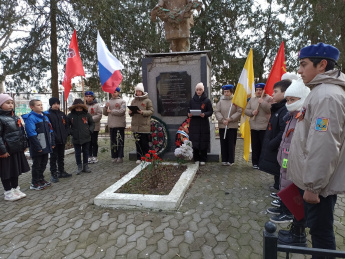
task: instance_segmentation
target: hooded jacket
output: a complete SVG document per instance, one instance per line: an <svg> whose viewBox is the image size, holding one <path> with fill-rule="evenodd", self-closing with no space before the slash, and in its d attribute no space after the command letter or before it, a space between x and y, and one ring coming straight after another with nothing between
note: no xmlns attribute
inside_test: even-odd
<svg viewBox="0 0 345 259"><path fill-rule="evenodd" d="M93 120L95 125L94 127L94 131L100 131L100 123L102 116L102 109L98 103L96 99L95 99L90 103L86 103L86 104L88 108L88 113L91 114Z"/></svg>
<svg viewBox="0 0 345 259"><path fill-rule="evenodd" d="M69 135L69 122L65 113L59 110L55 110L50 108L49 110L45 112L51 123L53 128L53 132L55 139L55 143L58 144L66 144L68 135Z"/></svg>
<svg viewBox="0 0 345 259"><path fill-rule="evenodd" d="M284 98L281 102L272 104L271 107L271 116L266 131L264 139L261 153L259 163L260 170L275 175L280 175L280 166L277 160L277 155L278 151L282 138L283 133L285 129L286 123L286 119L287 119L285 115L287 114L286 101Z"/></svg>
<svg viewBox="0 0 345 259"><path fill-rule="evenodd" d="M122 98L118 97L109 100L109 108L112 112L107 112L108 108L105 106L103 109L103 115L108 116L108 127L111 128L125 128L126 126L126 103Z"/></svg>
<svg viewBox="0 0 345 259"><path fill-rule="evenodd" d="M231 106L228 128L238 128L238 122L242 114L242 108L239 107L233 104L231 108L233 96L233 95L229 96L222 96L220 100L217 104L215 110L215 115L218 121L218 124L219 128L223 128L227 127L223 124L223 120L228 119L228 114Z"/></svg>
<svg viewBox="0 0 345 259"><path fill-rule="evenodd" d="M271 113L270 108L271 106L270 99L271 98L267 95L263 97L264 102L262 102L259 106L259 102L260 97L253 97L249 100L245 109L245 115L251 117L255 116L251 113L258 108L258 113L255 117L255 119L250 119L249 121L251 130L266 130L270 117Z"/></svg>
<svg viewBox="0 0 345 259"><path fill-rule="evenodd" d="M145 92L143 96L138 96L134 95L135 98L132 100L131 105L134 106L138 106L140 110L141 109L143 113L141 114L138 113L132 114L131 129L132 132L141 133L150 133L151 127L150 120L154 110L153 107L152 103L148 96L148 92Z"/></svg>
<svg viewBox="0 0 345 259"><path fill-rule="evenodd" d="M19 152L23 152L28 146L28 145L23 125L22 126L20 118L14 115L13 111L5 111L0 108L0 156L6 153L13 154Z"/></svg>
<svg viewBox="0 0 345 259"><path fill-rule="evenodd" d="M72 143L75 144L81 145L91 141L91 134L93 133L95 126L95 124L93 120L91 115L87 112L87 106L83 104L76 104L68 108L72 111L68 114L67 118L69 119L70 125L70 134L72 137ZM83 109L82 111L78 111L74 110L78 107L82 107Z"/></svg>
<svg viewBox="0 0 345 259"><path fill-rule="evenodd" d="M287 177L293 181L299 188L313 192L325 197L329 195L345 193L345 106L345 76L342 72L338 78L339 71L333 70L315 76L315 78L306 84L311 90L304 103L301 117L297 122L293 138L291 144L287 172Z"/></svg>
<svg viewBox="0 0 345 259"><path fill-rule="evenodd" d="M192 143L193 148L196 148L202 150L208 150L210 143L210 123L208 118L213 115L213 110L212 105L210 100L207 96L204 91L200 97L196 94L193 97L190 102L190 109L202 110L200 111L205 114L205 117L203 118L199 116L192 116L190 121L189 132L189 138Z"/></svg>
<svg viewBox="0 0 345 259"><path fill-rule="evenodd" d="M25 128L29 142L30 157L34 157L49 153L52 153L52 146L55 146L55 141L52 127L50 122L48 118L45 114L39 114L33 111L30 112L30 113L22 115L25 124Z"/></svg>

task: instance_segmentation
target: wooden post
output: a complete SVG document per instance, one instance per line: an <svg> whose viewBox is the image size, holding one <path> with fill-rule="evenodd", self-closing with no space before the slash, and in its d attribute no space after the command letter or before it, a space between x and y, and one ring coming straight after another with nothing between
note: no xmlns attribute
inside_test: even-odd
<svg viewBox="0 0 345 259"><path fill-rule="evenodd" d="M86 103L85 92L84 87L84 83L82 75L81 77L82 87L82 91L84 102L85 105Z"/></svg>

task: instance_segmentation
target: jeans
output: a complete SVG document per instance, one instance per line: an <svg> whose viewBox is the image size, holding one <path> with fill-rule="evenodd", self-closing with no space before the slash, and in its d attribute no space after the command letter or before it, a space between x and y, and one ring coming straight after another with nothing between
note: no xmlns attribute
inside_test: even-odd
<svg viewBox="0 0 345 259"><path fill-rule="evenodd" d="M76 164L79 165L83 164L87 164L88 162L89 152L89 148L90 142L88 142L81 145L79 144L72 144L74 145L75 153ZM83 153L83 161L82 163L81 157L81 153Z"/></svg>
<svg viewBox="0 0 345 259"><path fill-rule="evenodd" d="M110 132L111 148L111 157L114 158L123 158L124 156L124 137L125 139L124 132L125 128L110 128Z"/></svg>
<svg viewBox="0 0 345 259"><path fill-rule="evenodd" d="M53 153L50 154L50 169L51 173L55 173L58 172L63 173L64 171L64 158L65 148L65 144L56 144L55 148L53 149Z"/></svg>
<svg viewBox="0 0 345 259"><path fill-rule="evenodd" d="M34 184L44 179L44 175L43 174L46 168L48 161L48 154L44 154L42 155L36 156L32 158L33 162L32 167L32 184Z"/></svg>
<svg viewBox="0 0 345 259"><path fill-rule="evenodd" d="M91 135L91 141L89 143L89 152L88 152L90 157L97 157L98 151L98 137L99 131L93 131L93 133Z"/></svg>

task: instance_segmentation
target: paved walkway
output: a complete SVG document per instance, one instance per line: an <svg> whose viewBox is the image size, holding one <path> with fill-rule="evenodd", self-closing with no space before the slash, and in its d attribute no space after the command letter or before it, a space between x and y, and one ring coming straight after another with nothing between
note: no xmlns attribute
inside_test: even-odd
<svg viewBox="0 0 345 259"><path fill-rule="evenodd" d="M99 158L100 162L91 166L93 173L76 175L69 179L62 179L51 187L42 191L29 190L30 173L20 176L20 186L28 197L16 202L6 202L0 196L0 258L168 258L262 258L262 235L264 223L270 218L265 211L271 201L268 188L272 181L272 177L262 172L252 169L250 165L243 161L241 152L242 141L238 140L236 163L233 167L223 167L218 163L209 163L200 169L195 182L186 195L180 208L175 212L163 212L116 210L101 208L93 205L93 198L120 178L120 173L129 171L135 166L134 162L126 160L122 165L115 165L110 162L108 150L102 149ZM340 196L336 205L335 220L336 238L338 249L345 250L345 196ZM75 167L74 163L69 163L70 171ZM292 258L304 258L299 255ZM73 155L66 160L73 159Z"/></svg>

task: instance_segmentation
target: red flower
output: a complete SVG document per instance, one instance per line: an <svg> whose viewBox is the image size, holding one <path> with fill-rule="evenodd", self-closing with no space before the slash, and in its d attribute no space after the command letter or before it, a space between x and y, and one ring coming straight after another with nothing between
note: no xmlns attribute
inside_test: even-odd
<svg viewBox="0 0 345 259"><path fill-rule="evenodd" d="M160 138L163 137L163 133L161 132L159 132L158 135Z"/></svg>
<svg viewBox="0 0 345 259"><path fill-rule="evenodd" d="M181 141L179 140L178 139L175 143L176 146L180 146L181 145Z"/></svg>
<svg viewBox="0 0 345 259"><path fill-rule="evenodd" d="M157 153L156 152L155 150L149 150L148 153L153 154Z"/></svg>
<svg viewBox="0 0 345 259"><path fill-rule="evenodd" d="M141 160L145 160L145 157L141 157Z"/></svg>
<svg viewBox="0 0 345 259"><path fill-rule="evenodd" d="M153 126L151 126L151 131L154 132L156 128Z"/></svg>
<svg viewBox="0 0 345 259"><path fill-rule="evenodd" d="M157 145L158 143L157 139L156 141L155 139L153 142L153 145Z"/></svg>
<svg viewBox="0 0 345 259"><path fill-rule="evenodd" d="M148 158L150 158L150 154L148 154L144 155Z"/></svg>
<svg viewBox="0 0 345 259"><path fill-rule="evenodd" d="M152 137L155 137L156 135L156 133L152 133Z"/></svg>

